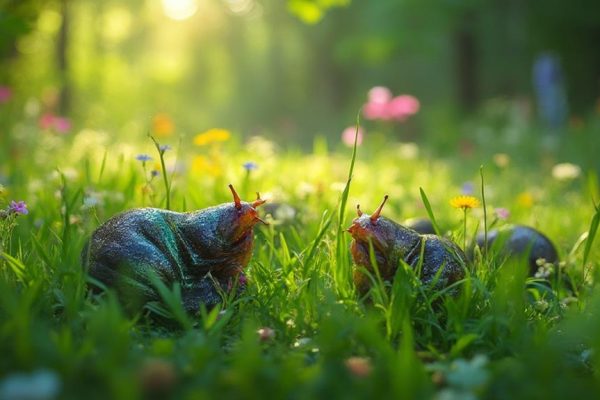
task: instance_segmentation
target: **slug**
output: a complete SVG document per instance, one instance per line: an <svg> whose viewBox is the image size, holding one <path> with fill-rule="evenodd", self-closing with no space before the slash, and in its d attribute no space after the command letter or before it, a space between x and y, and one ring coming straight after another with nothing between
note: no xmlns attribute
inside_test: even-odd
<svg viewBox="0 0 600 400"><path fill-rule="evenodd" d="M528 271L529 276L534 276L539 268L537 261L539 259L544 259L546 263L558 265L559 257L555 246L549 238L539 231L531 227L523 225L507 225L500 228L489 231L487 239L487 247L492 253L497 255L503 260L509 258L525 264ZM476 238L477 245L484 251L486 250L485 245L484 233L479 233Z"/></svg>
<svg viewBox="0 0 600 400"><path fill-rule="evenodd" d="M221 301L220 292L230 290L237 279L241 288L245 285L244 269L250 261L253 247L253 228L259 222L267 223L258 217L256 208L266 202L257 194L257 199L251 203L241 201L233 186L229 185L233 198L233 203L227 203L187 213L183 213L154 208L142 208L129 210L114 216L95 230L82 252L82 263L89 276L109 288L114 288L126 307L136 309L148 302L161 299L149 275L154 275L169 287L176 283L180 285L183 305L187 312L196 313L202 303L210 308Z"/></svg>
<svg viewBox="0 0 600 400"><path fill-rule="evenodd" d="M414 269L421 265L420 278L423 283L428 284L437 279L436 286L441 288L449 285L463 278L466 264L466 258L462 250L453 242L445 238L429 234L420 234L414 230L399 224L381 215L381 211L388 198L387 194L383 201L374 213L370 215L363 213L357 204L357 212L358 216L347 230L352 235L351 250L352 257L357 267L353 270L353 280L360 294L365 294L371 285L368 276L360 268L364 268L372 274L374 270L369 253L371 243L378 268L382 279L386 281L392 281L400 264L404 262ZM424 256L421 261L421 251Z"/></svg>

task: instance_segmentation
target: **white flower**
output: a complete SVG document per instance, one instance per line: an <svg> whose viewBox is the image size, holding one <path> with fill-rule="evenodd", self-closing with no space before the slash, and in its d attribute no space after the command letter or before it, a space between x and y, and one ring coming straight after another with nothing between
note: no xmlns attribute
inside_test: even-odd
<svg viewBox="0 0 600 400"><path fill-rule="evenodd" d="M575 164L569 163L560 163L555 165L552 169L552 175L556 180L562 181L571 180L578 177L581 173L581 168Z"/></svg>

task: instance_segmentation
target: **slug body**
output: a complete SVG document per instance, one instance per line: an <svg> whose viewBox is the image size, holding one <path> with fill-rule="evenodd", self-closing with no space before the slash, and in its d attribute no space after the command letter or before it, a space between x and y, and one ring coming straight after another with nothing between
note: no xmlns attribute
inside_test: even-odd
<svg viewBox="0 0 600 400"><path fill-rule="evenodd" d="M376 212L371 215L364 214L357 208L358 216L347 231L352 235L351 252L354 261L359 268L355 269L353 275L354 281L360 293L368 291L370 281L367 275L360 270L361 266L371 273L375 272L371 262L370 251L371 243L373 252L382 280L392 281L397 269L402 261L415 269L421 264L420 278L423 283L427 284L434 280L439 272L439 279L436 286L445 287L463 278L466 258L462 250L450 240L435 235L427 234L422 235L412 229L408 228L380 215L381 209L385 203L385 199Z"/></svg>
<svg viewBox="0 0 600 400"><path fill-rule="evenodd" d="M82 263L91 277L108 287L114 288L127 305L136 308L148 301L161 300L151 276L156 275L169 289L175 282L180 284L184 308L190 312L198 311L201 303L209 307L221 302L220 292L230 289L238 278L241 287L245 281L242 271L251 259L253 244L253 227L260 221L255 208L265 202L259 198L253 203L242 202L230 185L235 201L189 213L182 213L153 208L133 209L114 216L96 230L82 253Z"/></svg>
<svg viewBox="0 0 600 400"><path fill-rule="evenodd" d="M521 261L528 266L530 276L534 276L538 268L537 259L544 259L546 263L557 264L559 260L558 253L555 246L549 238L534 228L522 225L508 225L501 228L495 229L488 231L487 246L490 251L504 259L510 258L514 260ZM477 235L476 240L477 244L481 249L485 250L484 235L482 233Z"/></svg>

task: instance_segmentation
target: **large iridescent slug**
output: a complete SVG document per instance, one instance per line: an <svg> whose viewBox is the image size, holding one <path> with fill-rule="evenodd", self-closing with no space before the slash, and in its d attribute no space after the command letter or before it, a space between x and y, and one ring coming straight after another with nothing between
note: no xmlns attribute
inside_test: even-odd
<svg viewBox="0 0 600 400"><path fill-rule="evenodd" d="M383 207L388 198L387 194L382 203L372 215L364 214L357 205L358 216L347 231L352 235L351 252L354 261L357 266L354 270L353 277L356 287L361 294L366 293L370 286L369 277L361 269L374 273L374 267L371 262L370 252L371 244L373 249L373 254L382 279L386 281L392 281L400 264L404 262L414 269L421 265L420 278L423 283L429 284L436 278L436 287L445 287L463 278L466 264L466 258L462 250L453 242L445 238L430 234L420 234L414 230L399 224L381 215Z"/></svg>
<svg viewBox="0 0 600 400"><path fill-rule="evenodd" d="M82 263L90 277L107 287L115 290L126 307L136 309L147 302L161 299L150 276L155 274L168 288L179 282L184 308L191 313L197 312L202 304L210 308L221 301L220 292L229 290L237 280L243 286L245 282L243 271L250 261L253 245L253 228L259 222L263 222L255 209L266 201L259 198L251 203L241 201L233 186L229 185L235 201L188 213L182 213L153 208L143 208L128 210L111 218L95 230L82 252Z"/></svg>

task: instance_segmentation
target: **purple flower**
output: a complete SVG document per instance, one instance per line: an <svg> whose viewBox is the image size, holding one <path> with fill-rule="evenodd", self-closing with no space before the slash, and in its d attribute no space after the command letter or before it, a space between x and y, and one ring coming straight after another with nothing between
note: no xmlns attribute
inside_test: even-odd
<svg viewBox="0 0 600 400"><path fill-rule="evenodd" d="M140 154L136 156L136 160L140 161L144 163L148 161L151 161L152 159L153 158L146 154Z"/></svg>
<svg viewBox="0 0 600 400"><path fill-rule="evenodd" d="M508 209L504 208L495 208L494 212L497 218L503 220L504 220L508 219L510 215L510 211Z"/></svg>
<svg viewBox="0 0 600 400"><path fill-rule="evenodd" d="M14 200L12 201L11 201L9 206L8 209L10 213L25 215L27 215L29 211L28 211L26 203L24 201L20 201L16 202Z"/></svg>
<svg viewBox="0 0 600 400"><path fill-rule="evenodd" d="M258 164L252 161L248 161L242 164L242 165L244 169L248 172L258 169Z"/></svg>
<svg viewBox="0 0 600 400"><path fill-rule="evenodd" d="M171 149L172 147L169 145L160 145L159 148L159 150L161 154Z"/></svg>
<svg viewBox="0 0 600 400"><path fill-rule="evenodd" d="M151 171L151 175L152 177L156 177L161 173L157 170L153 170Z"/></svg>

